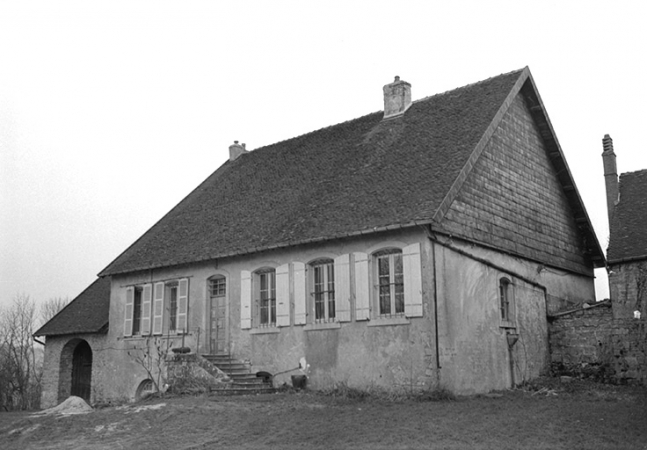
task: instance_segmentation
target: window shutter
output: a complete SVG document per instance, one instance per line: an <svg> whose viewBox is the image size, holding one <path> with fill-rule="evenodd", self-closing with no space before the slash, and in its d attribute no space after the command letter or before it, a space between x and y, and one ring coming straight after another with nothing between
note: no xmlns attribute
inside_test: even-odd
<svg viewBox="0 0 647 450"><path fill-rule="evenodd" d="M177 330L182 333L186 333L188 330L188 300L189 292L188 290L189 280L186 278L179 280L178 287L178 295L177 326Z"/></svg>
<svg viewBox="0 0 647 450"><path fill-rule="evenodd" d="M289 264L279 266L276 270L276 314L277 326L290 326L290 317L289 274Z"/></svg>
<svg viewBox="0 0 647 450"><path fill-rule="evenodd" d="M349 255L345 254L337 257L334 260L334 270L335 302L336 317L339 322L347 322L351 321L350 285L350 266Z"/></svg>
<svg viewBox="0 0 647 450"><path fill-rule="evenodd" d="M369 272L368 255L365 253L358 252L354 253L355 265L355 277L356 319L357 321L368 320L370 310L369 305L370 293Z"/></svg>
<svg viewBox="0 0 647 450"><path fill-rule="evenodd" d="M160 283L155 283L153 291L153 334L158 335L162 334L163 326L163 313L164 291L165 286L163 282L158 282Z"/></svg>
<svg viewBox="0 0 647 450"><path fill-rule="evenodd" d="M125 312L124 327L124 336L128 337L132 335L133 315L134 307L134 287L130 286L132 287L127 287L126 292Z"/></svg>
<svg viewBox="0 0 647 450"><path fill-rule="evenodd" d="M306 323L306 273L305 264L300 262L293 263L294 271L294 291L295 313L295 325L301 325Z"/></svg>
<svg viewBox="0 0 647 450"><path fill-rule="evenodd" d="M151 318L152 288L152 284L147 284L143 286L142 299L142 303L141 326L141 331L142 335L149 335L151 330Z"/></svg>
<svg viewBox="0 0 647 450"><path fill-rule="evenodd" d="M243 270L241 273L241 329L251 329L251 303L252 283L251 272Z"/></svg>
<svg viewBox="0 0 647 450"><path fill-rule="evenodd" d="M404 288L405 312L405 317L423 317L422 296L422 280L421 265L420 244L416 243L403 248L403 254Z"/></svg>

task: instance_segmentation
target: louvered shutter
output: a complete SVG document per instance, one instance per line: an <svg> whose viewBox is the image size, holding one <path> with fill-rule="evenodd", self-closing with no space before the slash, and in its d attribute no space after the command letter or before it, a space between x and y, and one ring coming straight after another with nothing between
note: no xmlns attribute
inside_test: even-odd
<svg viewBox="0 0 647 450"><path fill-rule="evenodd" d="M356 321L369 320L370 309L369 307L370 301L369 263L367 253L359 252L354 253L355 265L355 277Z"/></svg>
<svg viewBox="0 0 647 450"><path fill-rule="evenodd" d="M301 325L306 323L307 308L306 305L307 294L306 289L306 268L304 263L298 262L293 263L294 273L294 292L295 314L295 325Z"/></svg>
<svg viewBox="0 0 647 450"><path fill-rule="evenodd" d="M141 334L145 336L150 334L151 328L151 318L152 296L152 284L147 284L143 286L142 299L141 329Z"/></svg>
<svg viewBox="0 0 647 450"><path fill-rule="evenodd" d="M289 274L289 264L279 266L276 270L276 322L279 327L290 325L290 317Z"/></svg>
<svg viewBox="0 0 647 450"><path fill-rule="evenodd" d="M153 295L153 334L157 335L161 335L163 331L163 314L164 292L165 286L163 282L159 282L154 284Z"/></svg>
<svg viewBox="0 0 647 450"><path fill-rule="evenodd" d="M125 316L124 321L124 336L128 337L132 335L133 315L134 305L134 287L130 286L132 287L127 287L126 292L125 312L124 313Z"/></svg>
<svg viewBox="0 0 647 450"><path fill-rule="evenodd" d="M416 243L403 248L404 291L405 309L405 317L423 317L422 294L422 280L421 265L420 244Z"/></svg>
<svg viewBox="0 0 647 450"><path fill-rule="evenodd" d="M249 329L252 327L251 322L251 302L252 286L252 282L251 271L241 271L241 329Z"/></svg>
<svg viewBox="0 0 647 450"><path fill-rule="evenodd" d="M188 312L189 280L186 278L179 280L178 287L178 296L177 325L177 331L185 334L188 330Z"/></svg>
<svg viewBox="0 0 647 450"><path fill-rule="evenodd" d="M351 321L350 285L350 255L346 254L336 257L334 260L334 278L335 300L335 309L337 322L347 322Z"/></svg>

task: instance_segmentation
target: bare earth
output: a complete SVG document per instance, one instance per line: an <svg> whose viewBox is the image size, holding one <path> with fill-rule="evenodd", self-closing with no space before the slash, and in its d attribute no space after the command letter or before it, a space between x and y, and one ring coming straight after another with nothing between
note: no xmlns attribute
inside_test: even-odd
<svg viewBox="0 0 647 450"><path fill-rule="evenodd" d="M378 398L358 399L310 393L287 393L234 397L171 397L149 400L136 404L98 409L86 414L68 415L35 415L31 413L0 413L0 449L233 449L310 449L314 448L395 449L647 449L647 388L597 385L576 381L565 385L553 382L526 390L507 391L488 396L462 397L452 401L387 401Z"/></svg>

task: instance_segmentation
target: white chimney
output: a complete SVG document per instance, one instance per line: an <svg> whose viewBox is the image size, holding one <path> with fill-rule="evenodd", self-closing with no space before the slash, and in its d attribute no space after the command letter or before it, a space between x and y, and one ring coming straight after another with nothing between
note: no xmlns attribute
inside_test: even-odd
<svg viewBox="0 0 647 450"><path fill-rule="evenodd" d="M401 81L399 76L396 76L394 82L386 85L383 87L384 97L384 119L395 117L404 113L411 105L411 84L405 81Z"/></svg>
<svg viewBox="0 0 647 450"><path fill-rule="evenodd" d="M229 148L230 157L230 161L234 161L235 160L241 155L248 152L247 151L245 147L245 144L239 144L238 141L234 141L234 145L233 143Z"/></svg>

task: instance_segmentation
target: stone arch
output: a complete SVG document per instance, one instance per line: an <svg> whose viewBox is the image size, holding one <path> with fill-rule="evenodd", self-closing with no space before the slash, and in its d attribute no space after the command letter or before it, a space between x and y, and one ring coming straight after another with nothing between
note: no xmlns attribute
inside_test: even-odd
<svg viewBox="0 0 647 450"><path fill-rule="evenodd" d="M93 353L88 341L78 338L74 338L65 344L61 352L59 373L58 402L62 402L71 395L79 396L89 402L91 395L91 381Z"/></svg>

